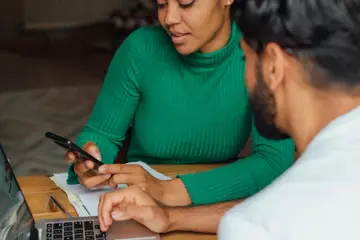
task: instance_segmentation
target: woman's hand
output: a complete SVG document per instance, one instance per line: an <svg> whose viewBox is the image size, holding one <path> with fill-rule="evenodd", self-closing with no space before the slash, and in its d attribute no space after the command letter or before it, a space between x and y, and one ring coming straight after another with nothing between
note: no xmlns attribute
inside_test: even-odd
<svg viewBox="0 0 360 240"><path fill-rule="evenodd" d="M122 221L132 219L144 225L154 232L160 233L168 231L170 224L169 216L165 210L157 204L157 202L139 188L135 186L132 186L127 188L105 194L100 197L100 201L98 207L98 215L101 231L107 231L114 221Z"/></svg>
<svg viewBox="0 0 360 240"><path fill-rule="evenodd" d="M65 158L68 163L74 163L74 170L77 175L80 183L84 186L88 188L95 188L103 186L108 185L108 181L112 174L94 174L93 170L94 168L94 164L92 161L88 160L81 162L79 157L77 153L71 152L67 152ZM87 142L83 147L84 150L97 159L101 161L101 156L98 148L95 143Z"/></svg>
<svg viewBox="0 0 360 240"><path fill-rule="evenodd" d="M164 205L171 206L186 206L191 204L191 199L181 179L164 180L160 180L154 177L140 165L130 164L108 164L100 167L99 172L103 174L111 174L112 176L108 182L109 186L116 189L118 184L127 184L129 187L134 185Z"/></svg>

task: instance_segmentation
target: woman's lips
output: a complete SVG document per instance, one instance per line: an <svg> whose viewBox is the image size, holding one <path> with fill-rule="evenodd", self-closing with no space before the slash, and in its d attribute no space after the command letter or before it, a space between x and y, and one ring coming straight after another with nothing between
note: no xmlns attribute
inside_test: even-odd
<svg viewBox="0 0 360 240"><path fill-rule="evenodd" d="M174 44L183 44L186 38L189 34L187 33L183 34L185 33L170 33L171 38Z"/></svg>

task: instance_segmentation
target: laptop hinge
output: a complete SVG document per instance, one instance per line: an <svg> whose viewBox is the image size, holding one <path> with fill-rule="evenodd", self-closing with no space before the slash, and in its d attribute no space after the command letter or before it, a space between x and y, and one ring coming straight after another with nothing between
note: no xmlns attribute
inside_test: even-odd
<svg viewBox="0 0 360 240"><path fill-rule="evenodd" d="M34 227L33 226L30 236L30 240L39 240L39 238L38 229Z"/></svg>

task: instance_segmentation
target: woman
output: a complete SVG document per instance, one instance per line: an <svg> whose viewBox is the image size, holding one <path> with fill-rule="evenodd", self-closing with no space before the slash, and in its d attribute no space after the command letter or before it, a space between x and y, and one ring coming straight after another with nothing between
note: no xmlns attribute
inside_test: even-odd
<svg viewBox="0 0 360 240"><path fill-rule="evenodd" d="M158 201L169 206L184 206L192 204L206 204L248 197L261 189L286 170L293 163L294 148L292 140L278 141L270 141L259 135L253 123L252 114L244 79L245 61L243 52L238 44L242 34L230 18L230 8L234 0L157 0L159 21L161 26L142 28L131 34L124 42L115 55L109 68L104 84L89 120L78 138L77 143L96 157L109 164L100 169L103 175L93 176L87 172L94 166L89 162L76 164L70 168L68 183L75 184L79 182L90 188L104 184L108 184L113 187L122 183L138 186ZM160 181L155 179L139 166L112 164L125 139L126 133L132 123L131 141L127 156L128 162L141 161L151 164L187 164L225 162L235 158L246 143L251 133L252 143L252 152L251 156L213 170L194 174L183 175L169 181ZM68 153L66 158L70 163L75 161L75 155Z"/></svg>

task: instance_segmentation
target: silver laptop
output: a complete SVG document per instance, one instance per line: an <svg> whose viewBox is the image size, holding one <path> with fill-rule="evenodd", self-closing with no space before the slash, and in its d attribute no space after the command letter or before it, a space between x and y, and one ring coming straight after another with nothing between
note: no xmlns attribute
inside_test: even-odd
<svg viewBox="0 0 360 240"><path fill-rule="evenodd" d="M53 219L37 222L36 224L17 181L8 159L1 145L0 146L0 240L23 240L27 239L36 240L101 240L160 240L160 236L152 232L140 224L132 220L128 221L114 223L112 227L105 233L100 231L97 217L86 217L57 219Z"/></svg>

